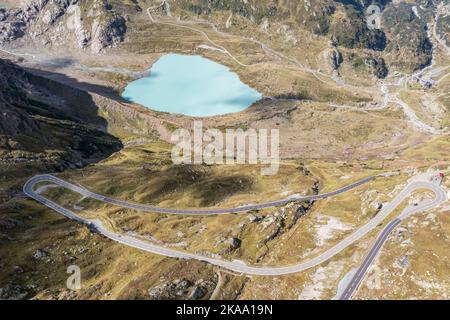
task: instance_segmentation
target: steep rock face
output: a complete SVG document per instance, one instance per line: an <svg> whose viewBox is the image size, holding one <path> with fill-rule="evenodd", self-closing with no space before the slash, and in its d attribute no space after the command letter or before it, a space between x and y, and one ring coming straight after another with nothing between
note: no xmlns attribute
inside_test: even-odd
<svg viewBox="0 0 450 320"><path fill-rule="evenodd" d="M116 13L113 12L103 19L99 19L95 20L92 26L92 43L91 47L92 51L96 53L100 53L104 48L115 46L119 42L123 41L126 30L126 26L125 19Z"/></svg>
<svg viewBox="0 0 450 320"><path fill-rule="evenodd" d="M20 133L25 134L29 134L38 128L36 121L29 117L25 111L20 109L20 107L26 105L26 93L24 89L26 87L25 76L25 72L11 64L0 60L0 88L2 88L0 91L0 135L15 136Z"/></svg>
<svg viewBox="0 0 450 320"><path fill-rule="evenodd" d="M96 128L100 122L90 115L96 114L96 109L90 112L89 120L81 120L79 113L80 107L72 105L62 97L50 91L44 86L38 84L38 78L8 61L0 60L0 162L15 163L20 162L41 163L48 163L59 169L75 165L81 165L97 159L101 159L121 148L122 144L119 140L105 132ZM40 78L41 83L48 80Z"/></svg>
<svg viewBox="0 0 450 320"><path fill-rule="evenodd" d="M424 67L430 63L432 59L432 45L427 33L427 21L421 17L421 13L417 7L415 7L416 13L413 9L413 5L404 3L400 3L396 5L388 7L383 13L383 27L386 31L389 37L389 42L386 48L393 65L398 67L416 70ZM422 12L423 17L426 12Z"/></svg>
<svg viewBox="0 0 450 320"><path fill-rule="evenodd" d="M371 31L368 27L363 12L356 10L352 7L345 7L345 9L339 14L334 15L331 23L330 32L332 40L335 44L349 48L355 48L370 49L378 51L384 50L386 46L386 37L383 31L375 29Z"/></svg>
<svg viewBox="0 0 450 320"><path fill-rule="evenodd" d="M6 10L0 10L0 44L10 42L28 35L32 39L46 45L66 45L75 42L79 48L85 48L90 46L93 53L100 53L106 48L114 47L124 39L127 28L125 19L118 13L104 0L87 1L83 0L32 0L21 8Z"/></svg>
<svg viewBox="0 0 450 320"><path fill-rule="evenodd" d="M332 45L331 45L322 52L322 56L323 64L326 70L330 73L335 73L339 76L339 69L344 62L344 56L340 50L336 47Z"/></svg>
<svg viewBox="0 0 450 320"><path fill-rule="evenodd" d="M333 50L332 50L328 53L329 55L330 63L333 70L337 70L339 68L343 61L343 57L342 53L335 49Z"/></svg>
<svg viewBox="0 0 450 320"><path fill-rule="evenodd" d="M24 13L22 10L18 9L7 11L4 9L0 9L0 44L18 39L24 35L27 26L27 22L32 18Z"/></svg>
<svg viewBox="0 0 450 320"><path fill-rule="evenodd" d="M450 44L450 2L443 2L437 6L437 16L435 19L435 26L434 30L436 34L437 38L439 38L441 43L446 44L449 48Z"/></svg>

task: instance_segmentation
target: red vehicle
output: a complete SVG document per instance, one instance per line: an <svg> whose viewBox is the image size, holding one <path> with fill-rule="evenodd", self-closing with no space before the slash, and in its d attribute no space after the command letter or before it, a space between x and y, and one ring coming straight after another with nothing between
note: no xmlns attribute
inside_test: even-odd
<svg viewBox="0 0 450 320"><path fill-rule="evenodd" d="M442 178L446 177L444 176L446 175L442 172L438 174L440 175L439 176Z"/></svg>

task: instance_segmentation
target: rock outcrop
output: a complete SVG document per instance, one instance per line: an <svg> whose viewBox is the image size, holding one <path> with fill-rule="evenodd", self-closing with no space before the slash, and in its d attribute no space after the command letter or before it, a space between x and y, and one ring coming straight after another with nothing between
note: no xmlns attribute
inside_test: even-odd
<svg viewBox="0 0 450 320"><path fill-rule="evenodd" d="M1 287L0 288L0 299L3 300L22 300L26 298L34 288L34 286L30 285L25 286L21 285L17 285L9 284L8 285Z"/></svg>
<svg viewBox="0 0 450 320"><path fill-rule="evenodd" d="M365 62L371 71L372 74L376 77L380 79L387 77L388 71L387 67L383 58L373 57L368 57Z"/></svg>
<svg viewBox="0 0 450 320"><path fill-rule="evenodd" d="M126 20L118 13L104 0L97 0L86 2L75 0L33 0L23 7L9 10L0 10L0 45L28 36L27 40L36 41L43 45L71 45L75 44L80 48L90 47L93 53L101 53L107 48L113 47L124 40L127 31Z"/></svg>
<svg viewBox="0 0 450 320"><path fill-rule="evenodd" d="M113 12L104 19L100 19L94 20L92 27L92 43L91 48L94 53L100 53L103 49L114 46L122 41L126 32L126 23L124 18L116 13Z"/></svg>

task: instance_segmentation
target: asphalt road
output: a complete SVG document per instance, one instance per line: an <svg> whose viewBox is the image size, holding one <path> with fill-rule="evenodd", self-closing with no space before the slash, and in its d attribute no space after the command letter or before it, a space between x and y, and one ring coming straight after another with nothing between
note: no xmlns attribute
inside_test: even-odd
<svg viewBox="0 0 450 320"><path fill-rule="evenodd" d="M430 189L436 194L436 198L431 201L428 200L425 202L416 206L409 206L403 210L401 214L387 225L382 231L361 265L339 298L341 300L350 300L357 290L372 263L393 230L400 224L401 224L403 220L416 213L425 211L433 208L447 201L447 196L445 191L440 187L438 183L429 183L431 182L419 183L414 184L416 188Z"/></svg>
<svg viewBox="0 0 450 320"><path fill-rule="evenodd" d="M369 267L375 258L377 254L390 234L402 221L397 218L389 223L386 228L382 231L374 245L365 259L362 265L360 266L348 285L338 300L350 300L353 295L360 284Z"/></svg>
<svg viewBox="0 0 450 320"><path fill-rule="evenodd" d="M376 177L370 177L344 187L335 191L318 195L293 197L281 200L258 204L247 205L234 208L214 209L190 210L192 209L177 209L163 208L149 205L133 203L114 199L101 195L95 193L81 187L68 182L51 175L40 175L32 178L25 184L24 188L26 188L28 192L32 191L31 187L40 182L50 182L73 191L87 197L103 202L126 208L134 209L139 211L156 213L171 214L196 215L215 215L235 213L239 213L285 205L292 202L307 201L313 201L328 198L343 193L374 180Z"/></svg>
<svg viewBox="0 0 450 320"><path fill-rule="evenodd" d="M163 209L150 206L131 204L101 196L75 185L69 183L50 175L42 175L31 178L24 186L23 190L25 194L48 207L71 219L86 225L93 231L97 232L110 239L125 245L149 252L175 258L186 259L194 259L202 261L240 273L255 275L275 276L296 273L318 265L328 260L364 236L379 225L410 193L416 190L428 189L436 193L436 199L430 202L414 208L416 212L432 208L446 201L446 194L438 185L425 181L414 181L409 184L395 197L393 201L385 205L373 219L342 241L312 259L293 265L283 267L267 266L249 266L241 261L232 261L217 259L175 250L156 245L142 239L124 234L118 234L104 228L100 220L88 220L36 193L33 188L36 183L45 181L60 185L81 194L86 197L91 197L98 200L119 205L125 204L125 207L146 211L179 214L185 213L192 214L212 214L213 210L202 211L198 210L189 210ZM322 195L307 197L301 197L296 200L289 199L265 204L229 209L216 209L214 214L229 213L252 210L256 208L268 207L294 201L301 201L326 198L347 191L373 179L372 177L332 192Z"/></svg>

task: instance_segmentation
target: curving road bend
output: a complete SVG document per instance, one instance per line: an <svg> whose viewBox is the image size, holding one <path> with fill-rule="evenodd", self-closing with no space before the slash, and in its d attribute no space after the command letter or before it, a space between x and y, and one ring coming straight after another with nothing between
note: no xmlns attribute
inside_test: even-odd
<svg viewBox="0 0 450 320"><path fill-rule="evenodd" d="M317 195L307 196L290 197L286 199L259 204L246 205L234 208L214 209L193 210L187 209L175 209L163 208L149 205L133 203L110 198L90 191L86 189L63 180L51 175L39 175L30 179L24 186L24 192L28 195L34 195L33 186L40 182L48 182L66 188L82 195L87 198L91 198L103 202L126 208L137 210L145 212L168 214L199 215L215 215L235 213L239 213L285 205L292 202L307 201L314 201L327 198L346 192L359 186L367 183L377 178L377 176L369 177L339 189L335 191Z"/></svg>
<svg viewBox="0 0 450 320"><path fill-rule="evenodd" d="M33 190L36 183L44 181L55 183L63 187L67 187L73 191L78 192L87 197L92 197L98 200L119 205L124 203L127 208L136 208L135 204L131 204L101 196L75 185L69 183L50 175L42 175L30 179L24 186L23 190L25 194L68 218L88 226L91 230L99 233L106 237L119 243L145 251L170 257L184 259L194 259L205 262L237 272L252 275L275 276L296 273L318 265L326 261L345 249L377 227L406 197L416 190L428 189L436 193L436 198L432 201L414 208L409 214L434 208L447 200L445 191L436 184L425 181L414 181L408 184L391 202L384 206L377 216L345 239L312 259L293 265L282 267L256 266L250 266L241 261L232 261L217 259L171 249L156 245L132 236L114 233L105 228L100 220L88 220L40 195ZM357 183L327 194L329 197L343 192L369 181L374 178L369 178ZM215 214L250 210L257 205L232 209L217 210ZM307 198L318 197L325 198L325 195L300 198L296 200L289 199L274 203L285 203L293 201L303 201ZM175 214L185 212L192 213L192 210L178 210L172 209L169 213ZM169 209L149 207L153 210L158 209L167 214ZM199 211L204 214L212 211ZM142 209L142 204L137 206ZM264 204L265 208L269 204ZM403 217L404 213L399 217Z"/></svg>
<svg viewBox="0 0 450 320"><path fill-rule="evenodd" d="M416 213L422 212L433 208L447 201L447 196L445 191L436 183L426 182L428 183L417 183L417 187L424 189L430 189L436 194L436 198L433 200L425 202L419 206L410 206L404 209L400 215L389 223L381 232L365 259L339 298L339 300L350 300L357 290L369 268L372 263L393 230L407 218Z"/></svg>

